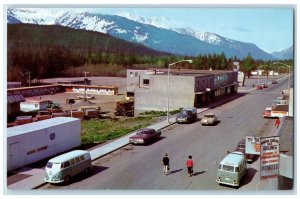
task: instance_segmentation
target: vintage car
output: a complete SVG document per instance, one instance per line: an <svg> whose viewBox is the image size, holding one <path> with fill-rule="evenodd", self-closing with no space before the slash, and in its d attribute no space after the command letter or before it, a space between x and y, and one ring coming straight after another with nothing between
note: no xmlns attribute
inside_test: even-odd
<svg viewBox="0 0 300 199"><path fill-rule="evenodd" d="M218 120L217 116L213 113L209 113L205 114L203 118L202 118L200 122L201 122L202 125L213 125L217 124Z"/></svg>
<svg viewBox="0 0 300 199"><path fill-rule="evenodd" d="M255 88L258 90L264 89L263 88L263 86L259 85Z"/></svg>
<svg viewBox="0 0 300 199"><path fill-rule="evenodd" d="M255 160L256 156L255 154L249 154L245 152L245 147L246 149L245 143L245 139L241 139L243 140L240 140L235 150L235 151L243 153L245 155L247 162L250 162L251 163Z"/></svg>
<svg viewBox="0 0 300 199"><path fill-rule="evenodd" d="M185 108L181 110L179 114L178 114L176 118L176 122L181 123L188 123L195 122L197 118L197 109L195 108Z"/></svg>
<svg viewBox="0 0 300 199"><path fill-rule="evenodd" d="M129 143L134 144L146 144L158 139L159 139L160 135L161 137L161 132L154 129L149 128L145 128L137 131L136 135L130 137L129 139Z"/></svg>
<svg viewBox="0 0 300 199"><path fill-rule="evenodd" d="M266 118L267 117L271 117L272 107L267 107L263 113L262 112L262 116Z"/></svg>
<svg viewBox="0 0 300 199"><path fill-rule="evenodd" d="M278 82L276 80L272 80L272 84L277 84Z"/></svg>
<svg viewBox="0 0 300 199"><path fill-rule="evenodd" d="M268 84L266 83L263 83L262 82L261 87L265 88L268 88Z"/></svg>

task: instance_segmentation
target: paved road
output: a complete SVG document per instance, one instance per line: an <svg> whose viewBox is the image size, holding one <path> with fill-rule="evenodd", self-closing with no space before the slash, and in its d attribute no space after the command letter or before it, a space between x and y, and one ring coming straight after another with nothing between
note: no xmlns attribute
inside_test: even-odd
<svg viewBox="0 0 300 199"><path fill-rule="evenodd" d="M253 92L212 110L218 115L221 121L217 126L201 126L200 122L186 125L182 125L176 124L163 130L162 133L162 139L147 146L133 146L129 145L93 162L95 169L89 176L80 175L75 178L72 184L68 186L59 186L47 185L42 189L59 190L69 189L76 190L93 190L97 191L114 190L142 190L146 191L151 190L200 190L204 191L217 190L227 190L232 191L232 188L225 186L219 186L215 181L216 175L217 163L226 155L226 151L234 149L238 141L248 135L271 135L275 133L272 119L265 119L260 116L262 112L271 102L274 98L281 95L281 91L286 88L287 80L283 83L272 85L267 89ZM241 186L237 191L247 190L254 191L260 190L263 191L277 190L276 180L262 181L259 178L259 160L248 166L248 173ZM171 161L171 174L167 176L163 175L162 171L161 162L162 157L165 152L169 153ZM194 171L197 175L189 178L186 173L185 160L189 154L193 155L195 166Z"/></svg>

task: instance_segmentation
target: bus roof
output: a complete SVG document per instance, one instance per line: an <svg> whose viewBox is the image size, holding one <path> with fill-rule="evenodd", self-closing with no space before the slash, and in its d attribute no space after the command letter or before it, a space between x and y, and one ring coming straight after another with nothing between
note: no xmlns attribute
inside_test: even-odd
<svg viewBox="0 0 300 199"><path fill-rule="evenodd" d="M245 160L245 155L244 157L243 153L239 152L232 152L226 156L226 157L219 163L223 165L238 166Z"/></svg>
<svg viewBox="0 0 300 199"><path fill-rule="evenodd" d="M55 157L49 160L49 162L56 163L61 163L73 158L89 153L88 151L82 150L73 150L75 151L68 152Z"/></svg>

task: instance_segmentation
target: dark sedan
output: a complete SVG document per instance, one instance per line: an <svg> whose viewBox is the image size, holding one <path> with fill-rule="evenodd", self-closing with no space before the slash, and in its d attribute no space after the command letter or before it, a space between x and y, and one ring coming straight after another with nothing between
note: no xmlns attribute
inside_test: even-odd
<svg viewBox="0 0 300 199"><path fill-rule="evenodd" d="M255 160L256 156L255 154L249 154L245 152L245 139L241 139L243 140L240 140L235 150L235 151L242 152L245 156L247 160L247 162L250 162L251 163Z"/></svg>
<svg viewBox="0 0 300 199"><path fill-rule="evenodd" d="M149 128L145 128L137 131L136 135L133 136L129 138L129 143L134 144L146 144L158 139L161 135L161 132L154 129Z"/></svg>

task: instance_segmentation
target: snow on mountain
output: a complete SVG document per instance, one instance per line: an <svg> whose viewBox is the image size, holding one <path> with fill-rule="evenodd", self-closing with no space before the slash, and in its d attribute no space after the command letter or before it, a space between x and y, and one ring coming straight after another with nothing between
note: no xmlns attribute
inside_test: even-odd
<svg viewBox="0 0 300 199"><path fill-rule="evenodd" d="M119 13L116 14L116 15L127 18L127 19L131 20L145 24L147 24L155 26L161 28L166 28L166 25L165 27L164 22L169 20L169 18L167 17L155 17L145 18L135 15L131 13L123 12Z"/></svg>
<svg viewBox="0 0 300 199"><path fill-rule="evenodd" d="M51 10L39 8L29 9L28 9L13 8L8 10L8 15L9 15L16 18L23 23L27 23L45 25L49 25L54 24L55 21L57 17L61 16L63 13L63 11L55 10L56 9Z"/></svg>
<svg viewBox="0 0 300 199"><path fill-rule="evenodd" d="M206 42L210 44L216 45L220 45L222 42L222 38L219 36L215 34L207 32L204 32L196 31L190 28L176 28L178 29L173 29L173 30L182 34L185 34L196 38L202 41Z"/></svg>
<svg viewBox="0 0 300 199"><path fill-rule="evenodd" d="M7 15L8 23L26 23L54 25L60 25L76 29L81 29L95 31L105 33L118 38L132 42L139 43L156 50L182 55L187 55L196 56L200 54L209 54L214 53L218 54L224 52L226 56L231 57L235 56L242 59L250 53L255 59L262 59L264 60L273 59L274 57L260 49L254 44L236 41L218 35L213 33L196 31L190 28L183 28L171 30L162 27L160 24L168 19L167 18L155 17L146 19L141 17L124 13L119 15L108 15L86 12L75 12L71 10L64 12L60 10L50 9L20 9L14 8L12 9L8 9Z"/></svg>

